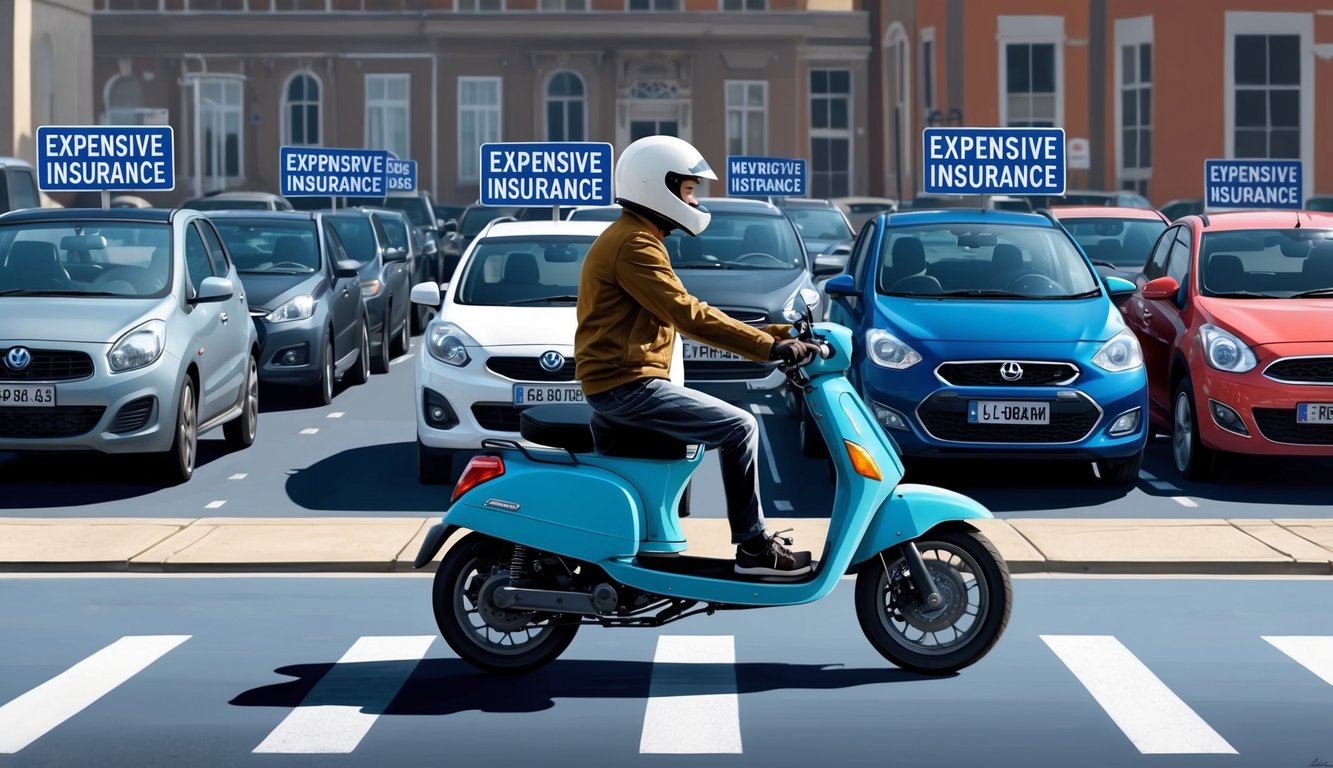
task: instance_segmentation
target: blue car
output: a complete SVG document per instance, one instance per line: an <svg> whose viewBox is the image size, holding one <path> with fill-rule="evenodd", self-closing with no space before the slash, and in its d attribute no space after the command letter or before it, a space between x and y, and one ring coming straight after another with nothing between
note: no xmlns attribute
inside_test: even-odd
<svg viewBox="0 0 1333 768"><path fill-rule="evenodd" d="M825 289L831 300L829 319L854 329L853 382L904 455L941 458L990 456L1096 461L1101 478L1113 484L1133 484L1137 478L1147 437L1147 386L1142 352L1116 307L1136 290L1132 282L1099 275L1077 244L1053 218L1038 214L955 209L878 215L864 226L853 248L847 272L827 282Z"/></svg>

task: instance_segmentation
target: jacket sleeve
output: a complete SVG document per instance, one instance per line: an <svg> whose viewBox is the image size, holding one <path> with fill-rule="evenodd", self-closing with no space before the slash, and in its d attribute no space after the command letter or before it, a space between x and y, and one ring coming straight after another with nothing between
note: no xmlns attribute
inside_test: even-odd
<svg viewBox="0 0 1333 768"><path fill-rule="evenodd" d="M730 317L720 310L699 301L686 290L670 266L669 257L661 243L648 235L639 235L624 243L616 267L617 278L622 288L662 323L693 339L730 351L756 361L767 361L776 337L765 329L761 330Z"/></svg>

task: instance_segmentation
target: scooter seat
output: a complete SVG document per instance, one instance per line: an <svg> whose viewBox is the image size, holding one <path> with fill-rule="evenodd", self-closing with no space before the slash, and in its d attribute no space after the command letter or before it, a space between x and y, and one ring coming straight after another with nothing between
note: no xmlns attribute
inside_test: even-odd
<svg viewBox="0 0 1333 768"><path fill-rule="evenodd" d="M520 433L524 439L537 444L566 449L572 453L596 452L611 457L674 460L685 458L689 444L663 433L653 430L616 424L597 413L587 404L537 405L523 410L520 417Z"/></svg>

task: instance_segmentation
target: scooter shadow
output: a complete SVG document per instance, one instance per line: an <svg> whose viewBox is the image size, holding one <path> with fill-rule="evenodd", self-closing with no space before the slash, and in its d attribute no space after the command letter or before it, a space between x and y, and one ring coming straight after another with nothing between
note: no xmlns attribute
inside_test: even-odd
<svg viewBox="0 0 1333 768"><path fill-rule="evenodd" d="M529 713L551 709L558 699L643 699L648 697L655 666L660 676L667 665L672 682L664 695L678 696L729 693L747 694L781 690L826 690L934 679L895 668L850 668L835 666L764 663L666 665L635 661L558 660L530 674L511 677L486 675L459 659L428 659L420 662L410 661L347 663L338 665L339 684L315 690L319 682L335 665L324 663L280 667L276 672L296 679L243 692L229 702L232 706L291 708L331 705L355 706L367 714L402 715L447 715L473 711L488 713ZM406 673L411 676L387 707L371 706L362 697L383 689L381 681L402 679ZM723 684L726 670L734 670L736 687Z"/></svg>

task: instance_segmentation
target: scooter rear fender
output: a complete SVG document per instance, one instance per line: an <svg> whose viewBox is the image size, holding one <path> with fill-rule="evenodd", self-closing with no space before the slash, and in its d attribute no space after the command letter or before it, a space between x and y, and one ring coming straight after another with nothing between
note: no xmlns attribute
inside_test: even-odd
<svg viewBox="0 0 1333 768"><path fill-rule="evenodd" d="M946 489L916 484L900 484L878 510L852 559L852 570L881 552L909 540L917 539L938 525L952 521L993 518L993 514L982 505L969 497Z"/></svg>

